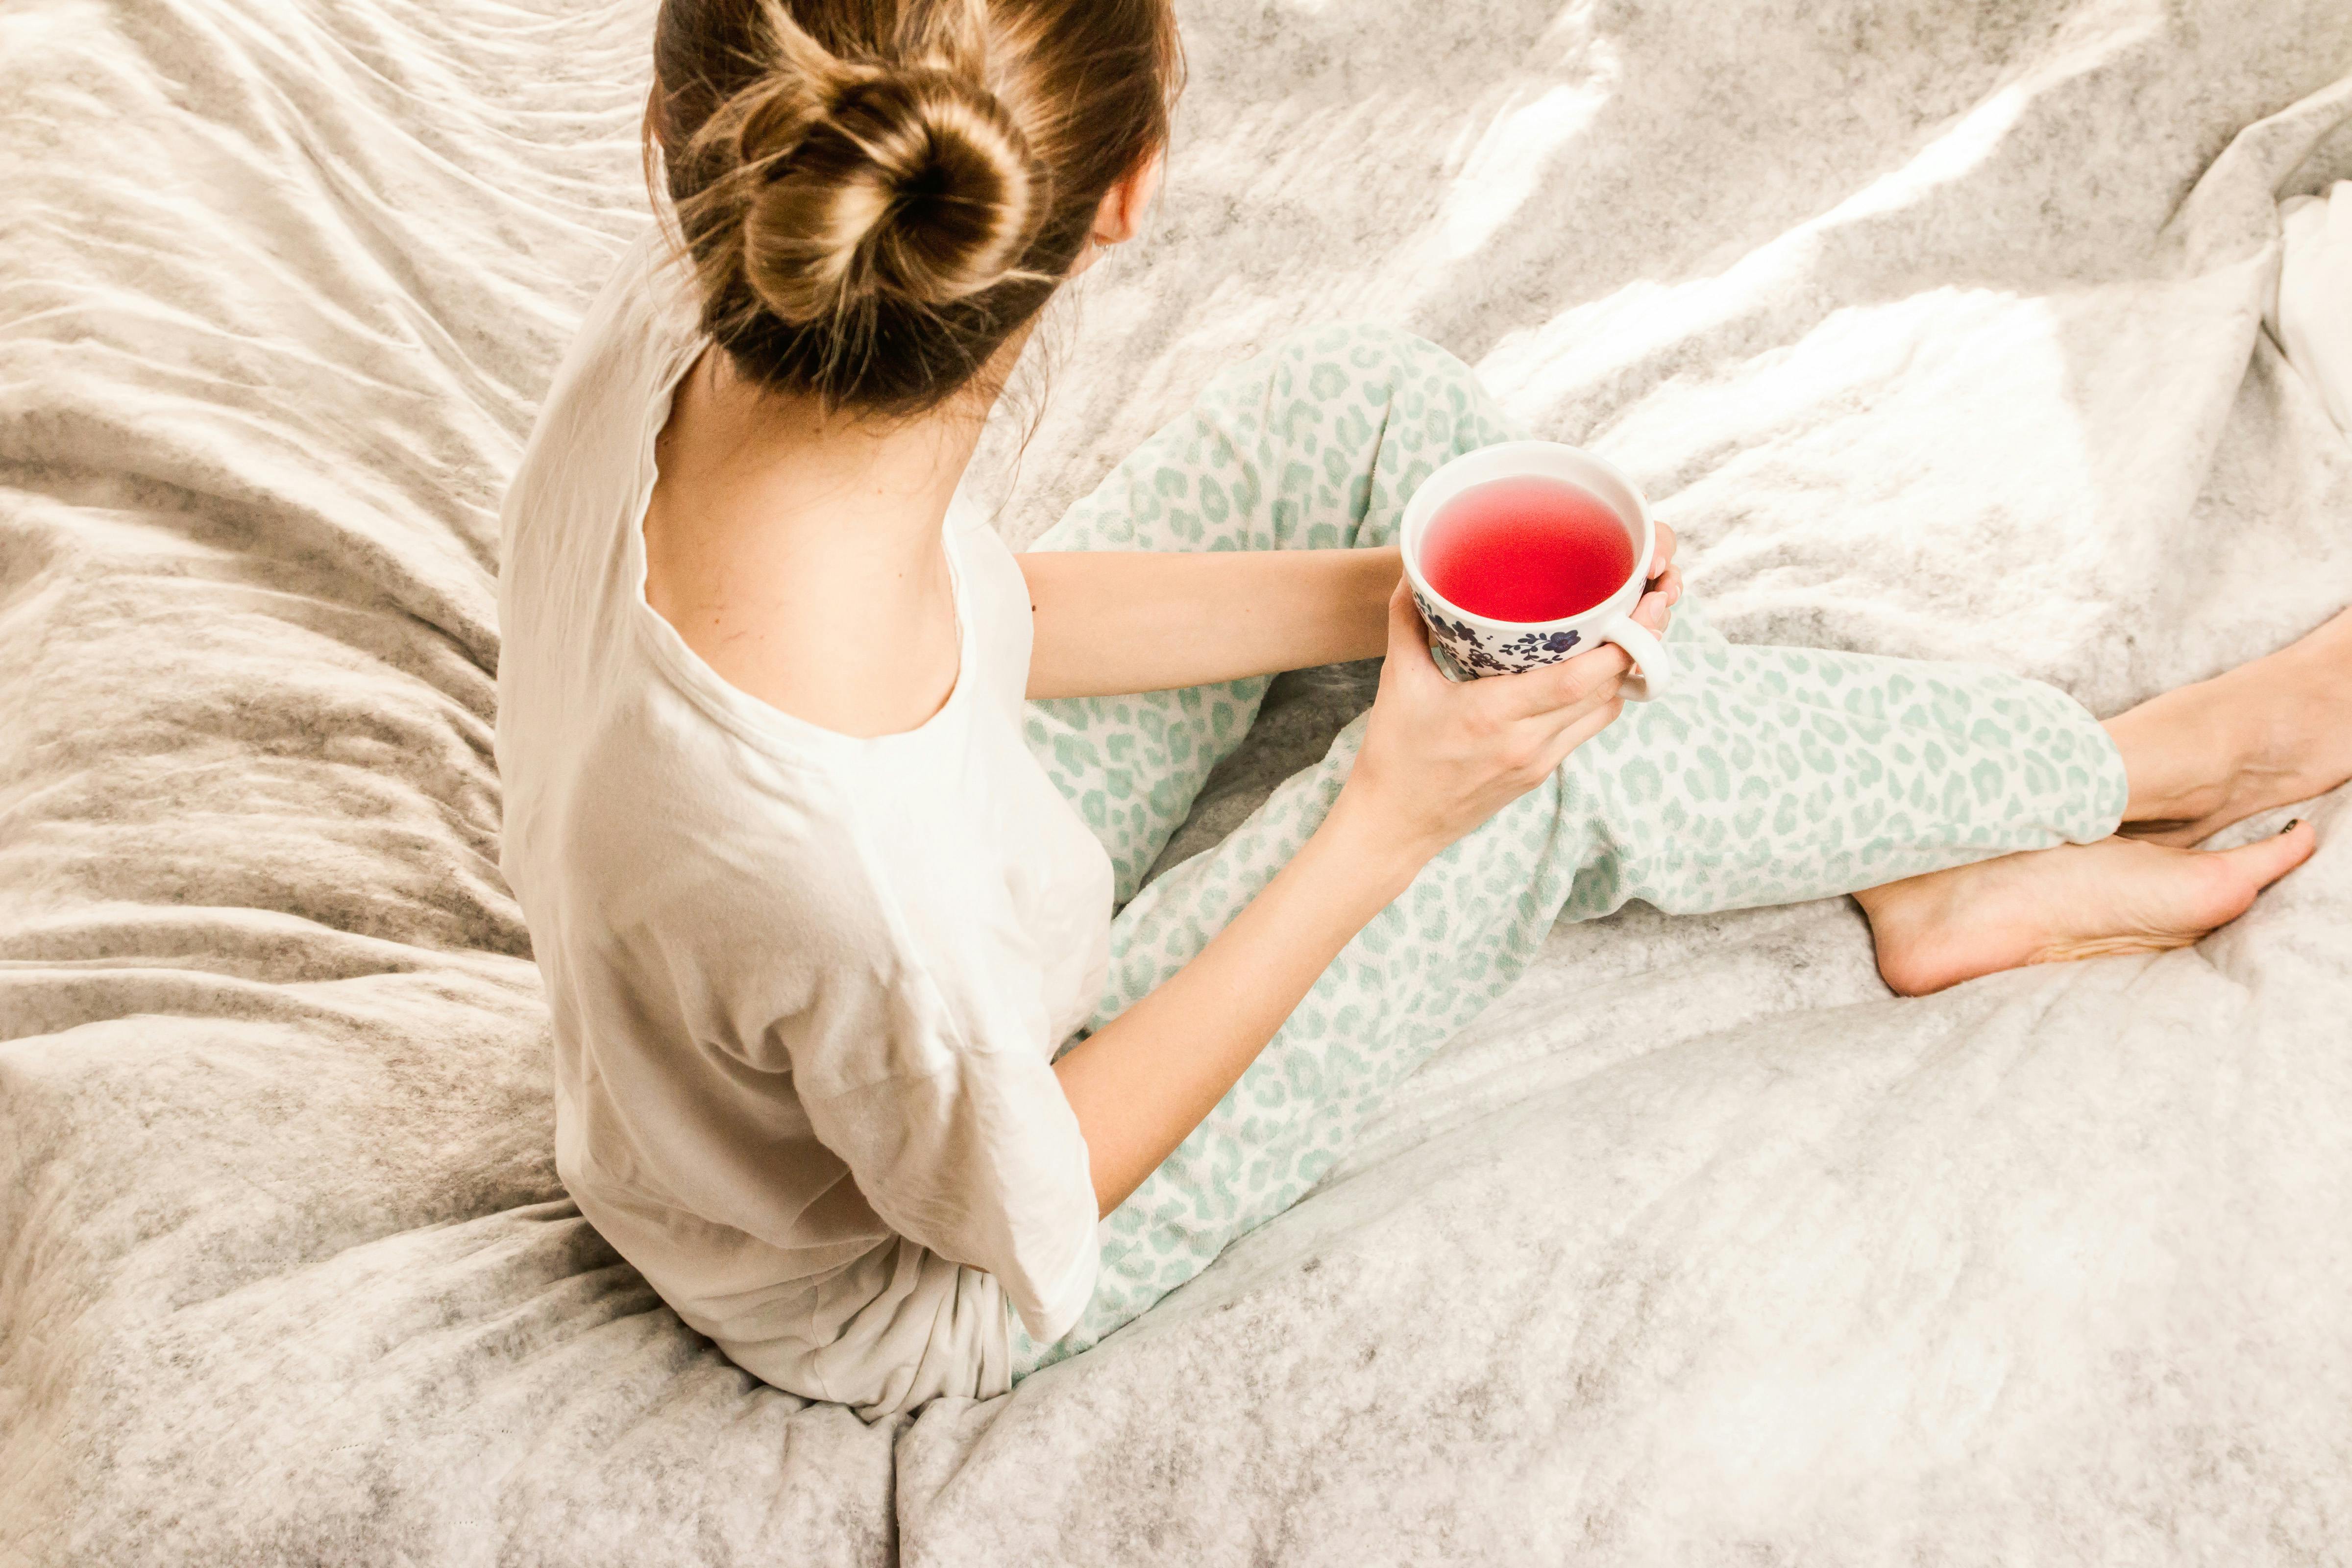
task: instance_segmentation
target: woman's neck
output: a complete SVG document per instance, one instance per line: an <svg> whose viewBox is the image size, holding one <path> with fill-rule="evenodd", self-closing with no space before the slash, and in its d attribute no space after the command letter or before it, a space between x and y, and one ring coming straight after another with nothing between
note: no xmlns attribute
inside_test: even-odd
<svg viewBox="0 0 2352 1568"><path fill-rule="evenodd" d="M737 376L723 353L710 349L680 384L656 448L660 475L646 520L646 600L725 680L784 711L844 734L869 736L913 729L939 710L961 678L952 584L940 525L980 434L984 404L887 424L824 412L812 400L765 393Z"/></svg>
<svg viewBox="0 0 2352 1568"><path fill-rule="evenodd" d="M751 504L729 510L739 521L764 530L806 533L805 549L905 566L930 560L938 553L940 525L981 433L981 414L954 408L887 424L821 410L813 399L762 391L739 375L722 353L709 350L689 377L702 391L688 434L699 468L712 490Z"/></svg>

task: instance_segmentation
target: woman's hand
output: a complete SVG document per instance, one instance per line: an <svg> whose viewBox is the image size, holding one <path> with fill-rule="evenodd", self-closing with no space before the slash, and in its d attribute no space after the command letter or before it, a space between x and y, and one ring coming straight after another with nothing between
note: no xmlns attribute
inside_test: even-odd
<svg viewBox="0 0 2352 1568"><path fill-rule="evenodd" d="M1455 683L1434 665L1409 584L1400 582L1390 601L1387 653L1363 744L1333 815L1370 823L1376 841L1428 858L1549 776L1572 750L1612 722L1622 709L1620 689L1632 662L1613 643L1533 670ZM1636 618L1661 633L1664 630L1666 592L1654 589L1637 608Z"/></svg>
<svg viewBox="0 0 2352 1568"><path fill-rule="evenodd" d="M1662 637L1670 619L1666 613L1683 594L1683 576L1673 562L1678 542L1675 531L1664 522L1655 523L1656 552L1649 582L1633 617Z"/></svg>

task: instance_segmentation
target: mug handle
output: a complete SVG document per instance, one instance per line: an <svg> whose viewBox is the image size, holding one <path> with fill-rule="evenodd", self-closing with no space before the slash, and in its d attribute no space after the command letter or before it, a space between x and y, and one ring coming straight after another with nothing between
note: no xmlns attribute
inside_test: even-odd
<svg viewBox="0 0 2352 1568"><path fill-rule="evenodd" d="M1670 690L1681 675L1675 658L1651 631L1627 616L1620 616L1597 633L1599 640L1617 644L1635 662L1636 671L1626 678L1620 692L1628 700L1647 701Z"/></svg>

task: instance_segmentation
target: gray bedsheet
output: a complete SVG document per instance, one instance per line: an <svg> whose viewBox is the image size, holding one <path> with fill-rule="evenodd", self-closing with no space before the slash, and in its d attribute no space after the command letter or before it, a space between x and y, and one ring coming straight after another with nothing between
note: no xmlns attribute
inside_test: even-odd
<svg viewBox="0 0 2352 1568"><path fill-rule="evenodd" d="M2299 1563L2345 1561L2352 1525L2352 813L2318 802L2322 850L2239 923L2189 951L2002 975L1917 1003L1888 995L1847 902L1672 921L1643 910L1558 932L1537 973L1423 1072L1325 1185L1129 1331L1005 1397L872 1426L755 1384L679 1324L569 1206L552 1172L546 1022L521 921L495 869L495 504L547 375L610 257L646 221L635 146L649 10L498 0L10 0L0 38L0 1562L60 1563ZM2336 0L1201 0L1183 8L1195 73L1163 209L1055 322L1050 397L1014 479L1010 426L989 449L1005 531L1026 540L1232 357L1296 324L1340 314L1402 321L1463 353L1539 432L1597 446L1644 481L1730 636L1990 660L2061 683L2102 712L2276 647L2352 599L2352 449L2259 324L2277 261L2275 201L2352 172L2352 15ZM1206 843L1363 700L1361 669L1295 677L1171 854Z"/></svg>

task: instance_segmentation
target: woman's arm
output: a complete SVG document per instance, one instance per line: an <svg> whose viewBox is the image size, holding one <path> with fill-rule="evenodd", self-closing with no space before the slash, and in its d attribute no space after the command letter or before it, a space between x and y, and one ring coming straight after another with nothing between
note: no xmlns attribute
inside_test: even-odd
<svg viewBox="0 0 2352 1568"><path fill-rule="evenodd" d="M1388 656L1362 746L1337 803L1297 855L1179 973L1054 1063L1086 1141L1100 1213L1108 1214L1202 1121L1264 1048L1325 969L1371 919L1403 892L1429 858L1548 776L1572 749L1616 717L1628 658L1612 644L1536 670L1456 684L1436 670L1409 594L1399 584L1386 606ZM1636 616L1663 631L1669 595L1648 595Z"/></svg>
<svg viewBox="0 0 2352 1568"><path fill-rule="evenodd" d="M1406 888L1434 849L1389 839L1344 792L1321 826L1234 920L1175 975L1054 1064L1087 1143L1099 1212L1107 1215L1138 1186L1217 1105L1349 942Z"/></svg>
<svg viewBox="0 0 2352 1568"><path fill-rule="evenodd" d="M1029 585L1034 633L1027 693L1031 699L1115 695L1209 683L1380 655L1385 645L1388 600L1402 574L1400 552L1390 549L1202 552L1040 552L1017 556Z"/></svg>
<svg viewBox="0 0 2352 1568"><path fill-rule="evenodd" d="M1027 693L1030 699L1115 695L1210 683L1381 655L1388 640L1388 603L1402 574L1399 549L1387 548L1206 552L1036 552L1018 556L1033 605L1034 639ZM1674 531L1660 523L1652 591L1678 595Z"/></svg>

